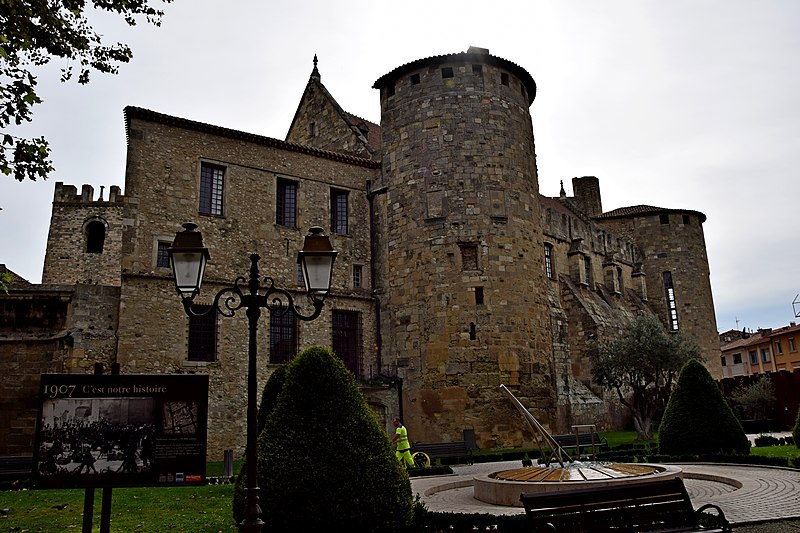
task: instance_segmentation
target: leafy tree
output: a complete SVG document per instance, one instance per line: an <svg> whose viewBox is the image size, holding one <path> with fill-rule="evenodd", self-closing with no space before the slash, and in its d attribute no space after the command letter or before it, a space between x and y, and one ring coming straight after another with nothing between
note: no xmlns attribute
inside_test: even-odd
<svg viewBox="0 0 800 533"><path fill-rule="evenodd" d="M694 359L687 362L681 370L677 383L665 410L659 430L659 453L670 455L732 453L749 454L750 443L740 423L725 400L718 386L706 368L700 361Z"/></svg>
<svg viewBox="0 0 800 533"><path fill-rule="evenodd" d="M772 381L767 375L761 375L748 385L738 387L732 392L731 397L734 408L740 419L765 420L769 418L775 406L775 393Z"/></svg>
<svg viewBox="0 0 800 533"><path fill-rule="evenodd" d="M796 446L800 446L800 409L798 409L798 413L794 424L791 431L793 440Z"/></svg>
<svg viewBox="0 0 800 533"><path fill-rule="evenodd" d="M61 70L61 82L73 78L73 69L78 70L77 81L81 84L88 84L91 71L116 74L120 63L126 63L133 57L130 48L122 43L107 45L91 25L86 15L87 0L36 0L32 1L6 0L0 2L0 104L0 135L2 139L0 154L0 172L18 180L44 178L52 171L49 145L44 137L28 139L13 135L10 128L32 120L32 108L43 101L36 93L37 77L32 71L47 64L54 58L63 59L66 64ZM150 0L89 0L92 8L121 15L129 26L134 26L139 18L144 17L148 23L159 27L163 11L151 7ZM173 0L160 0L167 4Z"/></svg>
<svg viewBox="0 0 800 533"><path fill-rule="evenodd" d="M413 498L407 472L395 458L385 431L368 405L353 376L329 348L315 346L304 351L288 363L283 387L259 440L259 484L262 496L260 502L266 531L321 531L398 532L408 530L413 514Z"/></svg>
<svg viewBox="0 0 800 533"><path fill-rule="evenodd" d="M624 328L620 337L614 340L598 343L592 353L592 375L594 382L616 393L621 403L631 411L638 439L649 440L655 414L666 405L672 386L679 371L687 360L701 357L701 350L693 340L679 333L667 333L658 318L650 313L635 316Z"/></svg>
<svg viewBox="0 0 800 533"><path fill-rule="evenodd" d="M8 294L8 289L10 285L14 280L14 276L9 272L0 272L0 289L6 294Z"/></svg>

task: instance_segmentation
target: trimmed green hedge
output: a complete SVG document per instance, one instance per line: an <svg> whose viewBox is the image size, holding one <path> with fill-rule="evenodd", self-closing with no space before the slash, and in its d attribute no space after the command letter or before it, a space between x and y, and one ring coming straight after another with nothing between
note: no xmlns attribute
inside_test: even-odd
<svg viewBox="0 0 800 533"><path fill-rule="evenodd" d="M658 433L659 449L661 453L672 455L703 455L724 453L749 454L750 443L740 423L725 400L719 388L704 365L693 358L683 366L674 389L667 404Z"/></svg>

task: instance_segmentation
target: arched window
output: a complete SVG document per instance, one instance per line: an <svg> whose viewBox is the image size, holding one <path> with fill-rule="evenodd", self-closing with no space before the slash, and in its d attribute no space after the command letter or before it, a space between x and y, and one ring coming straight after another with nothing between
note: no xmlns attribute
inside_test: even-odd
<svg viewBox="0 0 800 533"><path fill-rule="evenodd" d="M103 249L106 231L106 226L101 220L94 220L87 223L85 227L86 247L86 253L102 253Z"/></svg>

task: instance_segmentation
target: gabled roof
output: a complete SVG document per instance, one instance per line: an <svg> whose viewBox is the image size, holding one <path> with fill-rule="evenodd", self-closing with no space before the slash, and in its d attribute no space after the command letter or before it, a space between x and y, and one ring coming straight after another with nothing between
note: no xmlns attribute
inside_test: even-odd
<svg viewBox="0 0 800 533"><path fill-rule="evenodd" d="M252 143L305 154L354 165L371 168L381 168L380 162L345 154L317 149L277 139L181 118L168 115L142 108L127 105L124 110L126 138L130 139L130 123L132 119L138 119L232 139L241 140Z"/></svg>
<svg viewBox="0 0 800 533"><path fill-rule="evenodd" d="M378 125L349 113L344 110L321 82L321 76L317 67L318 60L315 53L314 60L314 65L309 79L294 115L288 131L292 131L300 114L303 103L306 99L310 87L313 86L325 96L331 104L340 118L344 121L357 138L363 141L367 150L371 155L380 154L382 139L379 126ZM366 133L360 126L365 125L368 131Z"/></svg>
<svg viewBox="0 0 800 533"><path fill-rule="evenodd" d="M360 129L360 125L362 124L366 125L368 129L367 140L370 146L379 153L382 147L382 138L381 129L379 125L345 111L344 112L349 122L356 127Z"/></svg>
<svg viewBox="0 0 800 533"><path fill-rule="evenodd" d="M743 349L748 347L762 343L766 340L764 338L760 333L755 333L749 337L744 339L740 339L724 345L720 348L723 352L727 352L739 349Z"/></svg>
<svg viewBox="0 0 800 533"><path fill-rule="evenodd" d="M791 324L788 326L774 329L767 335L770 337L774 337L782 335L789 333L800 332L800 325L795 324Z"/></svg>
<svg viewBox="0 0 800 533"><path fill-rule="evenodd" d="M657 207L646 205L638 205L634 206L624 207L600 214L593 218L600 219L629 218L634 218L640 216L650 216L666 214L690 214L699 218L701 223L706 222L706 216L700 212L692 210L674 209Z"/></svg>

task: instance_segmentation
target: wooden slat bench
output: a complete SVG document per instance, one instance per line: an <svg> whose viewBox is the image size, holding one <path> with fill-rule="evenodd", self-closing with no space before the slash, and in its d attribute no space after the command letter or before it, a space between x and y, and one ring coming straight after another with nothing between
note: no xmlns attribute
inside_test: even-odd
<svg viewBox="0 0 800 533"><path fill-rule="evenodd" d="M30 477L32 472L33 458L30 456L0 456L0 480L7 481L14 481L20 479L26 479Z"/></svg>
<svg viewBox="0 0 800 533"><path fill-rule="evenodd" d="M464 462L468 464L473 464L471 451L467 446L465 441L452 441L454 442L432 443L416 443L412 445L411 453L423 452L433 461L437 459L453 459L459 462Z"/></svg>
<svg viewBox="0 0 800 533"><path fill-rule="evenodd" d="M627 532L685 532L726 533L731 531L731 527L718 505L706 504L695 511L681 478L654 480L544 493L523 493L520 497L533 532L564 533L584 533L604 531ZM705 512L712 509L715 513Z"/></svg>

